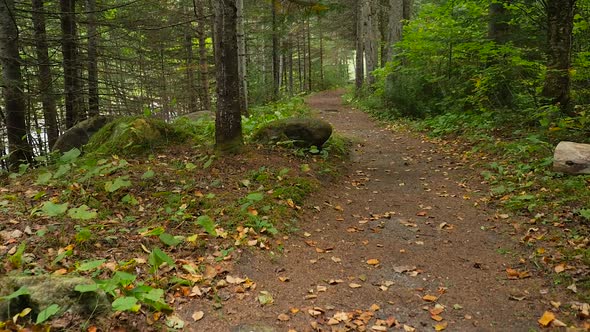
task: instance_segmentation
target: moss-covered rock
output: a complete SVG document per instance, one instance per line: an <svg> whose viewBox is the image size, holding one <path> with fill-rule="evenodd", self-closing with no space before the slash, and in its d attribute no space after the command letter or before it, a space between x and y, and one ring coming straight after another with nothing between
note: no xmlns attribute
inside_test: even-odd
<svg viewBox="0 0 590 332"><path fill-rule="evenodd" d="M333 130L331 124L321 119L309 118L288 118L271 122L260 129L253 135L253 141L264 144L274 144L285 141L293 141L294 145L300 147L308 147L315 146L319 148L330 138Z"/></svg>
<svg viewBox="0 0 590 332"><path fill-rule="evenodd" d="M85 146L85 151L90 153L107 154L120 154L124 155L140 153L161 146L187 139L186 135L176 130L173 126L155 118L131 117L117 119L104 126L98 133L91 138L89 143Z"/></svg>
<svg viewBox="0 0 590 332"><path fill-rule="evenodd" d="M83 145L87 144L93 135L94 135L103 127L113 119L112 117L104 116L95 116L83 121L82 121L66 131L61 135L59 137L52 149L54 151L66 152L76 148L81 149Z"/></svg>
<svg viewBox="0 0 590 332"><path fill-rule="evenodd" d="M53 304L58 305L60 309L58 314L69 312L81 315L85 317L104 312L110 308L110 302L104 292L92 292L82 293L75 291L75 287L79 285L95 284L92 280L80 277L60 276L43 275L39 276L15 276L0 277L0 297L5 297L22 288L26 289L27 293L10 300L0 301L0 321L5 321L26 308L31 308L33 318L43 310Z"/></svg>

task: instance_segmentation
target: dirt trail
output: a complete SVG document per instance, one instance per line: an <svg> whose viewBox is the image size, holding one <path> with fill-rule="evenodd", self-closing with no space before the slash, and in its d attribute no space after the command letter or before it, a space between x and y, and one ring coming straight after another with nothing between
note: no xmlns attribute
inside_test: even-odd
<svg viewBox="0 0 590 332"><path fill-rule="evenodd" d="M482 206L474 206L482 196L471 184L479 172L459 163L434 144L407 133L397 132L379 126L365 114L341 104L341 90L316 94L307 102L320 116L333 124L337 132L353 138L356 142L349 171L339 182L321 190L305 209L305 218L300 223L301 229L284 242L284 253L275 255L258 251L242 253L234 274L247 276L257 283L257 293L242 300L227 301L221 310L211 311L205 315L210 331L310 331L316 324L321 331L354 331L358 330L395 331L411 326L418 331L433 331L436 324L446 325L446 331L527 331L538 328L537 321L555 295L550 285L546 285L538 272L521 264L523 254L515 240L505 234L493 211ZM274 305L262 306L255 299L259 291L268 291L274 298ZM506 268L530 272L531 278L508 280ZM348 322L329 319L339 312L347 312L353 319ZM388 318L397 320L397 327L383 328ZM424 299L426 295L436 296L435 303ZM285 314L284 321L276 319L281 314ZM281 281L278 277L289 278L288 282Z"/></svg>

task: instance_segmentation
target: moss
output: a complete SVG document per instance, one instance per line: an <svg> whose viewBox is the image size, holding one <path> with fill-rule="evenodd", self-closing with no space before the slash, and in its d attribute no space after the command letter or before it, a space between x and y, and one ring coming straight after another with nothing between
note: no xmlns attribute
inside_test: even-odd
<svg viewBox="0 0 590 332"><path fill-rule="evenodd" d="M116 154L121 155L140 154L143 152L175 142L186 140L189 137L184 133L176 129L171 125L157 119L152 118L134 117L124 117L116 120L108 124L92 137L89 143L85 146L85 151L91 154Z"/></svg>
<svg viewBox="0 0 590 332"><path fill-rule="evenodd" d="M291 199L297 204L302 204L305 198L318 187L317 183L309 179L299 177L297 178L290 178L285 181L281 186L273 190L273 197L284 199Z"/></svg>

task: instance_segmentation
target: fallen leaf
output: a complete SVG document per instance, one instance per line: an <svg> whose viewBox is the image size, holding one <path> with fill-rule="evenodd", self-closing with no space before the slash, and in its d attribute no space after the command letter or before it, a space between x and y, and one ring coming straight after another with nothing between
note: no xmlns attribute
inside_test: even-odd
<svg viewBox="0 0 590 332"><path fill-rule="evenodd" d="M421 211L419 212L415 215L422 217L427 216L427 212L425 211Z"/></svg>
<svg viewBox="0 0 590 332"><path fill-rule="evenodd" d="M374 305L371 305L370 310L374 311L378 311L380 310L380 306L376 304L372 304Z"/></svg>
<svg viewBox="0 0 590 332"><path fill-rule="evenodd" d="M381 326L375 325L370 328L374 331L387 331L387 327L385 326Z"/></svg>
<svg viewBox="0 0 590 332"><path fill-rule="evenodd" d="M261 305L269 305L273 303L274 301L274 299L271 294L267 291L261 291L258 297L258 300Z"/></svg>
<svg viewBox="0 0 590 332"><path fill-rule="evenodd" d="M438 298L438 297L431 295L426 295L422 298L424 301L431 302L435 302Z"/></svg>
<svg viewBox="0 0 590 332"><path fill-rule="evenodd" d="M277 278L282 282L289 282L290 280L290 278L288 277L281 276Z"/></svg>
<svg viewBox="0 0 590 332"><path fill-rule="evenodd" d="M557 273L561 273L561 272L565 271L566 267L564 263L560 263L562 264L559 264L554 267L554 271Z"/></svg>
<svg viewBox="0 0 590 332"><path fill-rule="evenodd" d="M369 259L368 261L367 259L367 264L372 265L374 266L379 264L381 262L377 259Z"/></svg>
<svg viewBox="0 0 590 332"><path fill-rule="evenodd" d="M415 328L408 325L404 325L403 328L405 332L415 332L416 330Z"/></svg>
<svg viewBox="0 0 590 332"><path fill-rule="evenodd" d="M322 312L318 310L310 309L309 308L308 313L309 315L313 317L316 317L322 314Z"/></svg>
<svg viewBox="0 0 590 332"><path fill-rule="evenodd" d="M290 316L286 314L283 313L283 314L278 315L277 319L280 321L288 321L290 320Z"/></svg>
<svg viewBox="0 0 590 332"><path fill-rule="evenodd" d="M197 311L193 313L191 317L192 317L194 321L198 321L202 319L204 316L204 312L202 311Z"/></svg>
<svg viewBox="0 0 590 332"><path fill-rule="evenodd" d="M546 327L554 320L555 320L555 316L552 312L548 311L545 311L541 318L538 321L538 322L541 326Z"/></svg>
<svg viewBox="0 0 590 332"><path fill-rule="evenodd" d="M436 332L437 331L442 331L446 329L448 325L448 323L447 322L444 322L437 324L434 326Z"/></svg>
<svg viewBox="0 0 590 332"><path fill-rule="evenodd" d="M362 286L362 285L354 283L350 283L349 286L349 287L354 289L359 288L363 287Z"/></svg>
<svg viewBox="0 0 590 332"><path fill-rule="evenodd" d="M431 315L431 319L435 320L435 321L439 322L443 320L443 319L444 318L439 315Z"/></svg>
<svg viewBox="0 0 590 332"><path fill-rule="evenodd" d="M333 256L332 255L331 259L333 262L338 263L342 261L341 259Z"/></svg>

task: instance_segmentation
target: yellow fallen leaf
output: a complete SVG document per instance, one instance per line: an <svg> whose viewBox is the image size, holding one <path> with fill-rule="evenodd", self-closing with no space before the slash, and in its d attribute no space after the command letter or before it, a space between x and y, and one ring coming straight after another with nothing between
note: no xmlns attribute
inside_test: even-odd
<svg viewBox="0 0 590 332"><path fill-rule="evenodd" d="M447 322L444 322L437 324L434 326L436 332L437 331L442 331L446 329L448 325L448 323Z"/></svg>
<svg viewBox="0 0 590 332"><path fill-rule="evenodd" d="M380 263L378 259L369 259L368 261L367 259L367 264L372 265L378 265Z"/></svg>
<svg viewBox="0 0 590 332"><path fill-rule="evenodd" d="M431 302L435 302L438 298L438 297L431 295L426 295L422 298L424 301Z"/></svg>
<svg viewBox="0 0 590 332"><path fill-rule="evenodd" d="M290 316L286 314L283 313L283 314L278 315L277 319L280 321L288 321L290 320Z"/></svg>
<svg viewBox="0 0 590 332"><path fill-rule="evenodd" d="M359 288L363 287L362 286L362 285L354 283L350 283L349 286L349 287L354 289Z"/></svg>
<svg viewBox="0 0 590 332"><path fill-rule="evenodd" d="M555 316L552 312L548 311L545 311L541 318L538 321L538 322L541 326L546 327L553 321L555 320Z"/></svg>

